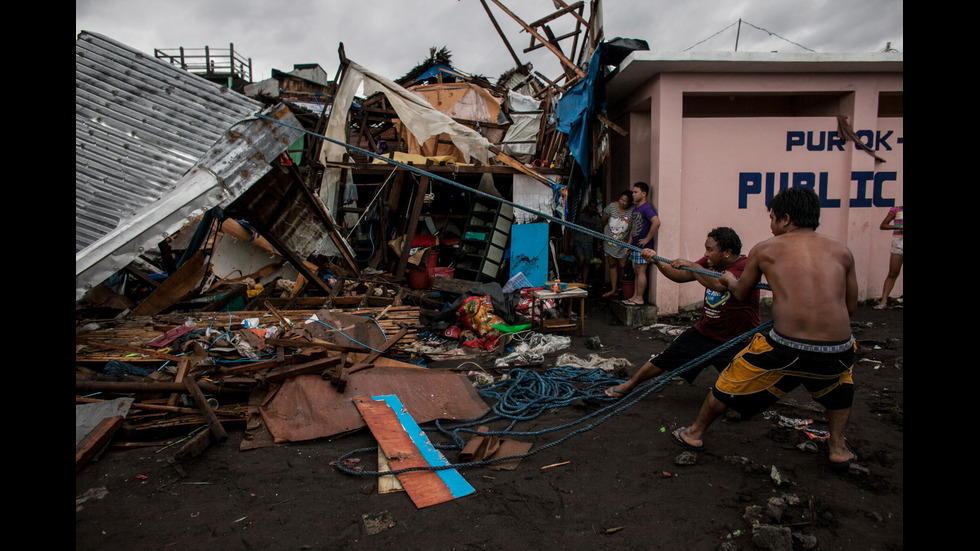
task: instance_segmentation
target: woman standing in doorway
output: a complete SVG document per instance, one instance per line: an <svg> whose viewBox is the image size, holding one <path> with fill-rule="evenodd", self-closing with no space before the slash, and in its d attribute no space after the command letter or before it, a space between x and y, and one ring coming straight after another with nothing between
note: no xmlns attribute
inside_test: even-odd
<svg viewBox="0 0 980 551"><path fill-rule="evenodd" d="M903 249L904 219L904 206L892 207L880 225L880 229L893 231L890 252L889 271L883 285L883 292L879 304L875 305L873 309L887 309L889 296L902 269L904 256Z"/></svg>
<svg viewBox="0 0 980 551"><path fill-rule="evenodd" d="M607 240L603 242L603 250L606 263L609 269L609 277L612 289L601 296L605 298L613 297L619 292L618 287L629 259L628 250L618 242L624 242L629 236L629 224L633 209L633 202L631 190L623 190L620 195L617 202L609 204L604 208L600 224L604 227L603 234L617 241Z"/></svg>

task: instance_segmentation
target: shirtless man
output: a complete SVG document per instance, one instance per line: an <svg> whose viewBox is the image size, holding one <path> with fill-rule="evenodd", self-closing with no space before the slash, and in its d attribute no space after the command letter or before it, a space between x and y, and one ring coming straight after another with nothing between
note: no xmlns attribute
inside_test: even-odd
<svg viewBox="0 0 980 551"><path fill-rule="evenodd" d="M774 237L758 244L750 251L746 266L739 279L727 271L719 279L737 299L744 299L764 275L773 295L773 329L767 334L757 333L751 342L721 374L692 425L673 432L675 439L686 448L695 451L704 450L703 435L712 422L730 406L745 418L760 413L801 383L826 410L829 426L829 459L832 469L846 471L858 457L846 445L844 436L853 399L852 370L856 346L850 330L850 317L857 308L857 284L854 259L847 247L833 239L815 232L819 222L819 197L809 188L789 188L777 194L769 203L770 227ZM782 370L792 363L792 372Z"/></svg>

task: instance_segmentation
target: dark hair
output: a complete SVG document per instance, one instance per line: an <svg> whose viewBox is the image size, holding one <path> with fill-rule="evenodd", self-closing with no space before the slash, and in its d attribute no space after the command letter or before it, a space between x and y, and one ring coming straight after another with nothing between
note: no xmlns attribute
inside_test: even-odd
<svg viewBox="0 0 980 551"><path fill-rule="evenodd" d="M632 186L638 188L643 192L647 194L649 194L649 185L645 182L640 181L642 182L635 182Z"/></svg>
<svg viewBox="0 0 980 551"><path fill-rule="evenodd" d="M812 189L803 187L792 187L779 191L769 202L767 206L769 211L773 212L777 220L789 214L790 222L799 227L816 229L819 225L820 209L820 201L817 195Z"/></svg>
<svg viewBox="0 0 980 551"><path fill-rule="evenodd" d="M719 247L721 251L730 250L735 254L740 254L742 245L740 238L732 228L726 227L716 227L708 233L708 237L712 238Z"/></svg>
<svg viewBox="0 0 980 551"><path fill-rule="evenodd" d="M631 190L627 189L622 191L619 197L627 197L632 203L632 194Z"/></svg>

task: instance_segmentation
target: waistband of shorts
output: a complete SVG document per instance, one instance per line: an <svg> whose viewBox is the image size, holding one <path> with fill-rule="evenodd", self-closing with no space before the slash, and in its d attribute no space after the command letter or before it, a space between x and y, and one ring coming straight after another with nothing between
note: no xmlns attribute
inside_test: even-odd
<svg viewBox="0 0 980 551"><path fill-rule="evenodd" d="M852 335L847 341L838 343L818 344L803 342L783 336L777 333L775 329L771 329L768 336L773 341L779 344L793 349L810 352L825 353L839 353L847 351L853 347L854 339Z"/></svg>

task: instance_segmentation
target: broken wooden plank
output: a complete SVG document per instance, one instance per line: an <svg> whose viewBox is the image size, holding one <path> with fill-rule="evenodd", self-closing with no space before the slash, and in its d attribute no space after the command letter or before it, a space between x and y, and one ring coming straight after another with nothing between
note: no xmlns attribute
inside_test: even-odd
<svg viewBox="0 0 980 551"><path fill-rule="evenodd" d="M450 465L443 455L434 447L395 395L354 398L354 402L388 459L390 468L396 471L409 468L444 466ZM417 507L421 508L445 502L470 494L475 491L454 468L436 470L420 470L396 474L397 478Z"/></svg>
<svg viewBox="0 0 980 551"><path fill-rule="evenodd" d="M539 34L531 27L519 18L498 0L491 0L503 11L510 16L530 34L544 44L550 51L556 55L563 68L568 74L573 73L584 79L585 73L579 68L556 47Z"/></svg>
<svg viewBox="0 0 980 551"><path fill-rule="evenodd" d="M115 433L122 425L124 421L124 416L113 416L102 419L89 434L84 437L76 446L76 473L109 442Z"/></svg>
<svg viewBox="0 0 980 551"><path fill-rule="evenodd" d="M121 345L104 342L94 339L82 337L76 337L76 343L119 350L131 353L135 353L164 360L177 361L182 361L181 357L162 353L137 347Z"/></svg>
<svg viewBox="0 0 980 551"><path fill-rule="evenodd" d="M129 317L156 315L176 303L200 284L206 273L208 263L203 251L197 251L172 274L157 287L147 298L131 311Z"/></svg>
<svg viewBox="0 0 980 551"><path fill-rule="evenodd" d="M228 435L221 423L208 403L201 389L193 377L189 377L183 382L188 392L194 400L205 419L209 427L212 434L220 441L227 439Z"/></svg>
<svg viewBox="0 0 980 551"><path fill-rule="evenodd" d="M322 372L332 366L340 363L343 359L343 355L336 355L317 359L303 363L281 370L271 372L262 377L266 382L275 382L302 375Z"/></svg>
<svg viewBox="0 0 980 551"><path fill-rule="evenodd" d="M186 358L181 358L178 362L178 364L174 380L175 383L183 383L188 376L189 367L190 361ZM175 406L180 398L180 393L172 393L168 398L167 405L171 406Z"/></svg>
<svg viewBox="0 0 980 551"><path fill-rule="evenodd" d="M408 327L403 327L398 334L388 340L380 347L372 352L364 359L349 367L341 366L334 372L338 375L333 378L333 382L337 387L340 392L344 392L348 383L350 375L356 372L373 366L375 361L395 343L408 332Z"/></svg>
<svg viewBox="0 0 980 551"><path fill-rule="evenodd" d="M163 382L140 382L81 380L76 379L76 392L85 394L97 392L132 393L160 393L181 392L187 389L183 383ZM198 383L199 388L210 394L227 393L251 393L251 387L232 387L225 385L216 385L208 383Z"/></svg>
<svg viewBox="0 0 980 551"><path fill-rule="evenodd" d="M173 456L172 461L177 462L201 455L212 442L212 432L209 430L200 430L180 447Z"/></svg>
<svg viewBox="0 0 980 551"><path fill-rule="evenodd" d="M424 203L424 196L429 184L429 176L423 175L419 180L413 200L411 212L409 217L403 242L402 243L402 249L394 275L397 278L404 277L410 253ZM428 161L425 169L429 167Z"/></svg>
<svg viewBox="0 0 980 551"><path fill-rule="evenodd" d="M385 494L405 491L403 487L395 475L383 475L378 477L378 490L379 494ZM377 451L378 467L378 472L389 472L391 469L387 458L380 446Z"/></svg>

